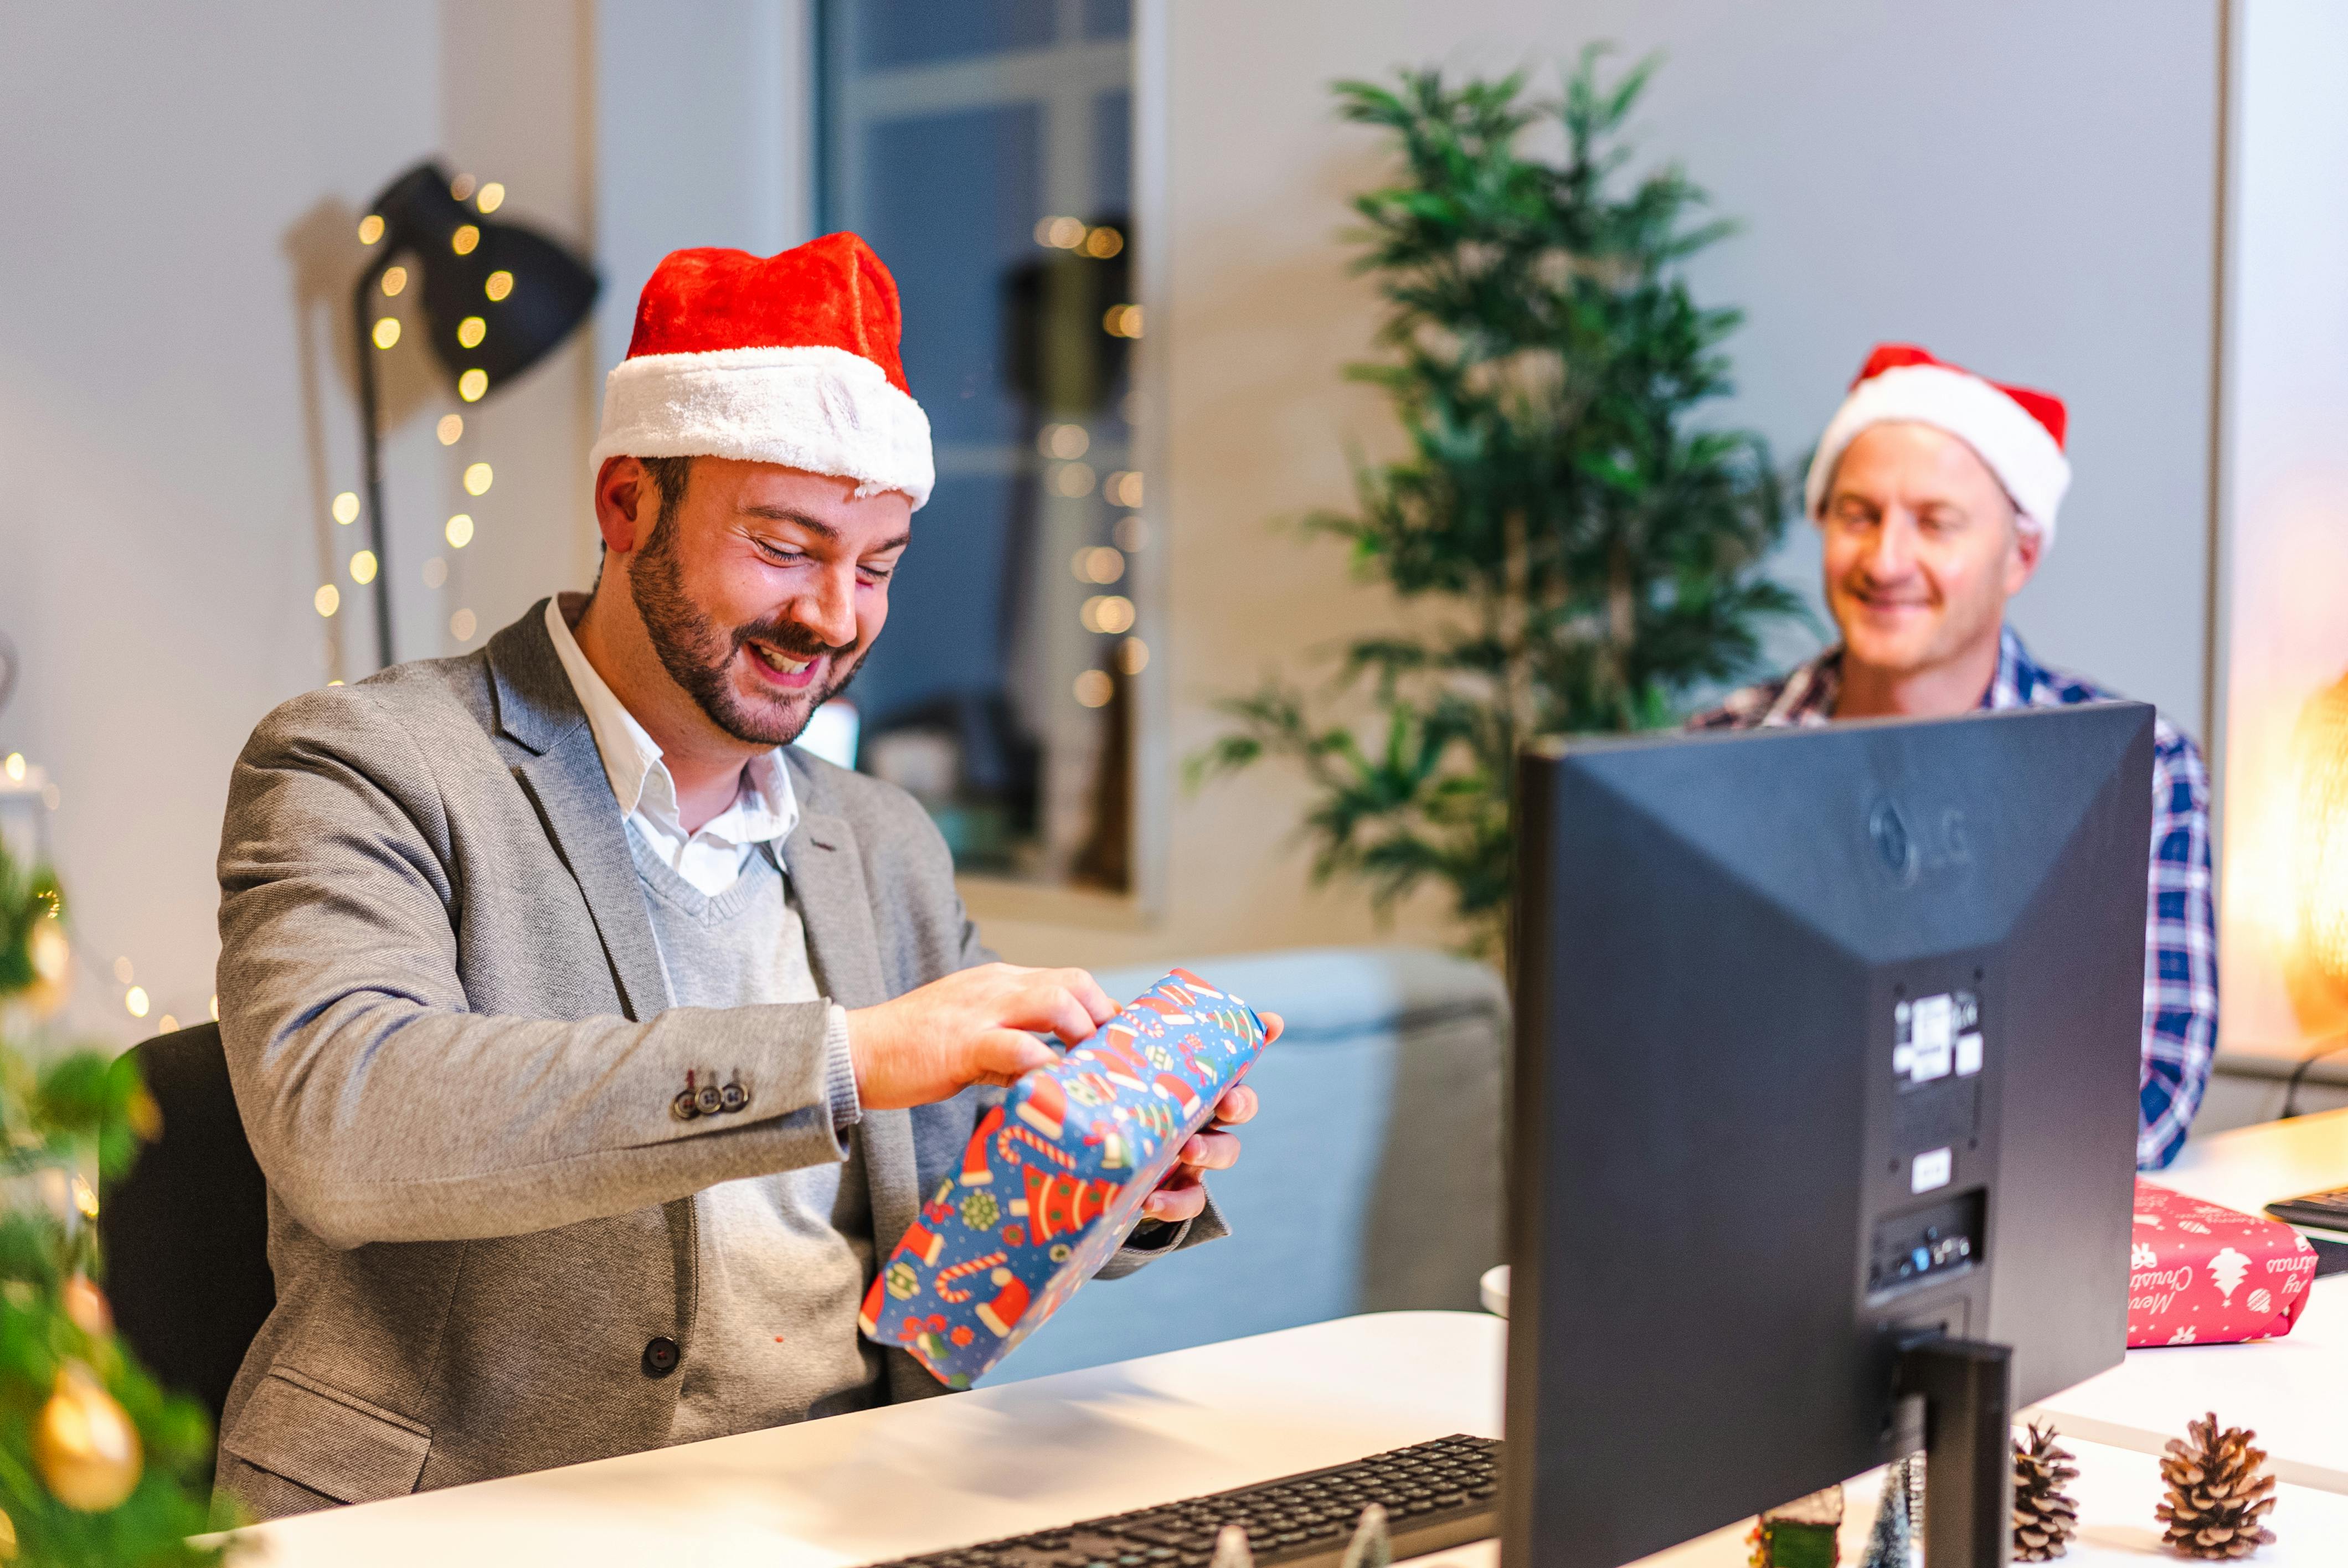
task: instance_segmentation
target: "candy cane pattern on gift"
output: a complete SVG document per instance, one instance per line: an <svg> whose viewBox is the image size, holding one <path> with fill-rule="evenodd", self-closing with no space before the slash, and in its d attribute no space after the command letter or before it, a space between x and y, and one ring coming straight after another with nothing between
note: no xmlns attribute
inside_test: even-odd
<svg viewBox="0 0 2348 1568"><path fill-rule="evenodd" d="M1045 1140L1025 1126L1014 1123L1004 1126L996 1141L1001 1157L1008 1162L1019 1158L1014 1150L1014 1144L1024 1147L1065 1168L1074 1168L1076 1158L1066 1150Z"/></svg>
<svg viewBox="0 0 2348 1568"><path fill-rule="evenodd" d="M939 1298L952 1305L961 1305L972 1299L976 1286L956 1289L953 1282L975 1275L987 1273L1008 1261L1007 1254L998 1251L942 1268L934 1277L934 1290Z"/></svg>
<svg viewBox="0 0 2348 1568"><path fill-rule="evenodd" d="M919 1228L889 1255L860 1313L866 1334L878 1344L904 1348L949 1388L970 1388L1108 1260L1177 1154L1176 1143L1211 1116L1214 1104L1262 1048L1265 1031L1245 1005L1184 974L1171 975L1057 1061L1022 1077L994 1104L980 1106L973 1135L920 1217Z"/></svg>

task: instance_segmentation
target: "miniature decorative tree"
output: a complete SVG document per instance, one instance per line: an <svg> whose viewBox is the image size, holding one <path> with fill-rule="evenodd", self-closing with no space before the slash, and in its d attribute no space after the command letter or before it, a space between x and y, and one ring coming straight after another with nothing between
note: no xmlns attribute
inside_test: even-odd
<svg viewBox="0 0 2348 1568"><path fill-rule="evenodd" d="M1382 908L1430 877L1447 884L1472 950L1499 945L1509 896L1513 759L1519 743L1543 735L1662 726L1698 688L1740 675L1756 657L1762 623L1799 610L1797 596L1756 569L1786 525L1782 486L1757 436L1696 425L1693 414L1729 387L1722 345L1741 317L1694 302L1682 266L1730 226L1689 222L1704 194L1674 169L1618 180L1631 152L1622 131L1654 63L1602 85L1593 46L1554 103L1528 100L1522 76L1450 86L1435 71L1404 73L1396 88L1353 81L1337 87L1343 118L1389 130L1406 166L1396 183L1356 197L1363 259L1390 308L1378 339L1388 357L1349 373L1385 390L1409 441L1406 457L1357 470L1358 512L1315 516L1311 526L1345 541L1362 575L1384 579L1404 601L1401 625L1347 648L1337 670L1334 719L1284 681L1222 704L1237 725L1192 762L1193 779L1278 754L1303 764L1317 794L1305 825L1316 844L1315 876L1360 875ZM1543 162L1519 144L1545 120L1563 128L1564 161Z"/></svg>
<svg viewBox="0 0 2348 1568"><path fill-rule="evenodd" d="M43 1568L171 1568L218 1562L221 1551L187 1542L210 1524L203 1484L212 1451L209 1420L195 1402L166 1394L140 1369L112 1329L94 1225L98 1181L126 1169L139 1136L158 1129L157 1111L126 1057L113 1062L92 1050L36 1052L39 1023L63 1001L70 967L62 893L51 875L23 869L0 842L0 1555Z"/></svg>

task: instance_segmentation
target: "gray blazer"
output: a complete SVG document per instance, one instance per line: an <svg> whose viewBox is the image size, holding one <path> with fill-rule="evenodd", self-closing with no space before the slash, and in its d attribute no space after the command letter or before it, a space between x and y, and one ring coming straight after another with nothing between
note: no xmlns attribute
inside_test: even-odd
<svg viewBox="0 0 2348 1568"><path fill-rule="evenodd" d="M218 1486L263 1519L644 1450L664 1442L680 1379L646 1372L648 1342L665 1337L694 1354L696 1190L726 1181L845 1158L851 1139L868 1166L876 1245L892 1246L931 1186L955 1168L982 1102L979 1091L919 1110L869 1112L843 1140L827 1111L822 1002L709 1009L671 1008L620 814L590 728L542 624L543 601L472 655L400 665L357 685L314 691L283 704L259 725L235 766L221 848L221 1028L242 1120L267 1181L277 1306L248 1353L222 1414ZM949 850L922 810L899 789L789 752L804 816L783 847L824 994L849 1008L872 1005L988 957L955 892ZM689 1073L746 1088L740 1110L682 1121L671 1110ZM1148 1256L1223 1233L1213 1210L1150 1250L1128 1247L1105 1274L1127 1273ZM887 1352L886 1394L900 1400L942 1391L910 1357Z"/></svg>

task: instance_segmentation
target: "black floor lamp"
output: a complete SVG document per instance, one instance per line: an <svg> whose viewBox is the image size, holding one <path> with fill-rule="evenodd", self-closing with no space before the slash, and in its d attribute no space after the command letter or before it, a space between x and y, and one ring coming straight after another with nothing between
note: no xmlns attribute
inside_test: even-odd
<svg viewBox="0 0 2348 1568"><path fill-rule="evenodd" d="M371 292L398 259L407 257L417 275L429 345L466 404L477 403L527 370L561 343L585 319L600 283L591 266L554 241L521 225L491 220L454 195L450 178L429 160L405 172L378 196L360 233L377 253L354 286L353 306L359 364L366 507L376 569L374 580L379 666L394 662L389 567L386 551Z"/></svg>

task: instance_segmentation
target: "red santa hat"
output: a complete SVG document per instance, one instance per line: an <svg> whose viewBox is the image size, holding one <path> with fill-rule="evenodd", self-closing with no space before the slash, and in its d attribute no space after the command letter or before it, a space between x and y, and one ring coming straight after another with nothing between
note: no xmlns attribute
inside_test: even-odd
<svg viewBox="0 0 2348 1568"><path fill-rule="evenodd" d="M1882 423L1919 423L1936 427L1966 442L1994 474L2017 508L2023 526L2036 530L2051 547L2058 509L2071 479L2064 447L2067 415L2062 400L2043 392L1993 382L1937 358L1915 344L1884 343L1874 348L1820 440L1807 473L1805 502L1810 518L1820 518L1833 474L1846 448L1865 429Z"/></svg>
<svg viewBox="0 0 2348 1568"><path fill-rule="evenodd" d="M771 464L858 480L858 496L901 490L918 510L932 492L934 476L929 422L909 390L900 360L901 313L895 281L867 244L853 233L835 233L765 259L726 249L678 250L661 261L641 295L628 355L607 378L601 428L590 459L597 470L609 457L713 456Z"/></svg>

